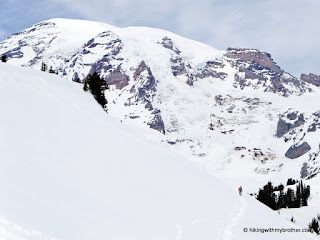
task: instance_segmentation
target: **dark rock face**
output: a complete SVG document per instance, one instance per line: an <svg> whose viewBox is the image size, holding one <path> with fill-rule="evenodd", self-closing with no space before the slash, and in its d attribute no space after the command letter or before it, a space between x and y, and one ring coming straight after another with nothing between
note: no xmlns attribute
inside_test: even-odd
<svg viewBox="0 0 320 240"><path fill-rule="evenodd" d="M186 68L184 63L181 61L180 61L176 63L177 64L171 67L173 75L175 76L187 74Z"/></svg>
<svg viewBox="0 0 320 240"><path fill-rule="evenodd" d="M224 79L228 76L228 74L223 72L219 72L216 70L222 68L226 65L223 64L223 62L215 61L208 61L206 64L205 68L200 71L202 72L197 73L194 77L202 79L208 77Z"/></svg>
<svg viewBox="0 0 320 240"><path fill-rule="evenodd" d="M262 81L266 81L267 79L263 74L256 72L258 71L253 71L256 69L252 68L248 68L240 67L239 70L239 72L244 72L245 74L244 78L247 79L257 79Z"/></svg>
<svg viewBox="0 0 320 240"><path fill-rule="evenodd" d="M306 88L305 83L301 81L287 73L283 72L280 75L272 77L271 80L271 86L265 90L268 91L276 93L281 93L284 95L282 96L287 96L290 94L290 90L283 85L289 85L293 86L298 90L300 94L305 92L306 90L311 91L311 89Z"/></svg>
<svg viewBox="0 0 320 240"><path fill-rule="evenodd" d="M164 47L168 49L173 50L173 44L171 39L167 37L164 37L161 42L160 44Z"/></svg>
<svg viewBox="0 0 320 240"><path fill-rule="evenodd" d="M155 109L152 103L157 91L157 83L154 77L150 68L146 65L145 61L141 61L139 65L136 69L133 75L134 85L131 87L130 92L132 96L128 98L127 102L123 105L127 106L140 104L144 104L145 109L150 110L150 121L146 123L151 128L165 134L165 127L164 123L162 119L161 112L159 109Z"/></svg>
<svg viewBox="0 0 320 240"><path fill-rule="evenodd" d="M134 104L141 103L145 104L145 108L151 111L152 120L147 123L151 128L165 134L165 127L164 123L162 119L161 112L159 109L154 109L153 104L152 106L152 101L156 94L157 88L156 90L157 83L153 75L151 70L144 61L141 61L138 67L135 71L133 75L134 81L136 82L131 89L130 92L134 93L134 100L131 104L136 103ZM132 99L128 99L130 104L131 100Z"/></svg>
<svg viewBox="0 0 320 240"><path fill-rule="evenodd" d="M307 142L303 142L302 144L298 146L294 145L289 148L285 154L286 157L291 159L295 159L303 155L308 152L311 148L309 144Z"/></svg>
<svg viewBox="0 0 320 240"><path fill-rule="evenodd" d="M288 133L291 128L292 128L292 124L291 123L287 123L287 122L280 118L277 125L277 131L276 136L279 138L283 136L284 134Z"/></svg>
<svg viewBox="0 0 320 240"><path fill-rule="evenodd" d="M235 74L234 88L240 87L240 89L244 89L246 87L259 88L263 88L265 92L270 92L277 93L281 95L286 97L293 93L297 94L301 94L307 91L311 91L311 89L306 87L306 83L285 72L275 63L273 61L270 54L266 53L260 51L255 49L235 48L228 48L225 54L232 67L237 67L239 72Z"/></svg>
<svg viewBox="0 0 320 240"><path fill-rule="evenodd" d="M96 72L100 74L102 74L104 72L110 72L108 71L114 67L110 64L110 59L108 55L105 55L98 61L92 65L91 73ZM76 58L75 61L77 60ZM118 67L119 69L119 66Z"/></svg>
<svg viewBox="0 0 320 240"><path fill-rule="evenodd" d="M317 128L316 124L314 123L312 123L311 126L310 125L307 131L310 132L315 132Z"/></svg>
<svg viewBox="0 0 320 240"><path fill-rule="evenodd" d="M22 48L18 47L20 48L17 48L13 50L6 53L5 53L7 57L7 59L16 58L21 58L25 55L19 50Z"/></svg>
<svg viewBox="0 0 320 240"><path fill-rule="evenodd" d="M181 51L176 47L171 39L167 37L164 37L161 42L157 42L160 44L165 48L166 48L172 51L172 56L170 60L172 65L171 67L173 76L186 76L187 79L186 82L188 85L193 86L193 82L196 81L196 78L190 71L192 68L188 62L180 56Z"/></svg>
<svg viewBox="0 0 320 240"><path fill-rule="evenodd" d="M179 49L177 49L174 45L172 41L172 39L171 39L166 36L165 36L160 43L163 47L173 51L177 54L181 53L180 52Z"/></svg>
<svg viewBox="0 0 320 240"><path fill-rule="evenodd" d="M291 112L293 113L288 113L287 116L288 119L291 120L295 120L297 117L297 113L295 112Z"/></svg>
<svg viewBox="0 0 320 240"><path fill-rule="evenodd" d="M309 75L303 74L302 73L300 78L303 82L304 81L308 83L310 83L318 87L320 87L320 76L318 75L317 75L310 73Z"/></svg>
<svg viewBox="0 0 320 240"><path fill-rule="evenodd" d="M277 131L276 135L279 139L280 138L287 133L292 129L300 126L304 124L305 122L304 115L302 114L300 114L298 118L293 124L291 123L286 122L285 120L280 117L277 126ZM290 119L289 117L294 117L294 115L290 115L293 113L289 114L286 116ZM296 118L295 116L294 120ZM294 114L296 114L295 112Z"/></svg>
<svg viewBox="0 0 320 240"><path fill-rule="evenodd" d="M94 38L90 39L84 46L83 50L79 53L73 57L70 67L75 74L76 69L83 69L90 65L91 67L89 74L93 74L95 72L101 77L105 80L108 85L113 85L120 90L129 84L129 78L124 71L121 66L123 59L117 57L123 47L122 42L117 35L110 31L106 31L99 34ZM93 54L90 52L98 52L96 51L102 52L103 50L104 55L94 63L83 62L83 57L88 54ZM80 75L80 71L76 74Z"/></svg>
<svg viewBox="0 0 320 240"><path fill-rule="evenodd" d="M173 52L172 56L170 60L172 64L171 68L173 76L186 76L186 82L189 86L193 86L194 83L198 78L201 79L209 77L216 78L224 79L227 77L227 73L216 70L225 67L223 61L216 60L208 61L203 69L193 69L189 62L184 59L181 55L181 51L176 47L171 39L167 37L164 37L161 42L159 42L162 46L172 51Z"/></svg>
<svg viewBox="0 0 320 240"><path fill-rule="evenodd" d="M152 103L148 101L145 106L145 108L149 110L150 111L154 110L153 109Z"/></svg>
<svg viewBox="0 0 320 240"><path fill-rule="evenodd" d="M226 56L230 58L237 59L239 59L243 61L248 61L256 63L260 65L261 66L268 68L273 71L277 73L281 73L281 71L280 67L275 64L272 59L270 54L264 52L260 52L260 51L256 49L236 48L228 48L227 51Z"/></svg>
<svg viewBox="0 0 320 240"><path fill-rule="evenodd" d="M300 114L298 118L294 123L293 125L294 129L296 127L298 127L304 124L305 122L304 115L302 114Z"/></svg>
<svg viewBox="0 0 320 240"><path fill-rule="evenodd" d="M306 162L305 163L304 162L300 172L300 176L301 178L305 178L309 176L309 174L310 174L308 170L309 166Z"/></svg>
<svg viewBox="0 0 320 240"><path fill-rule="evenodd" d="M309 159L305 162L303 164L301 168L300 174L301 178L304 178L309 179L319 174L320 170L318 166L319 166L319 159L320 149L315 152L309 154Z"/></svg>
<svg viewBox="0 0 320 240"><path fill-rule="evenodd" d="M121 67L121 65L120 65L116 68L118 69L113 70L110 75L105 78L106 83L109 85L114 85L117 87L115 88L120 90L129 84L129 80L130 80L128 76L124 73Z"/></svg>
<svg viewBox="0 0 320 240"><path fill-rule="evenodd" d="M181 52L178 50L175 51L176 55L171 58L171 62L173 65L171 66L172 72L174 76L180 76L178 75L186 76L187 80L186 82L189 86L193 86L193 82L197 80L196 79L195 76L191 73L188 72L192 69L191 68L190 64L184 61L182 57L180 57L179 53Z"/></svg>
<svg viewBox="0 0 320 240"><path fill-rule="evenodd" d="M144 61L141 61L133 76L134 77L134 81L138 82L138 84L136 84L132 87L135 89L136 95L136 101L148 102L151 101L156 91L156 81L150 69L146 64ZM148 74L143 75L142 72L146 72ZM133 88L131 92L134 92Z"/></svg>
<svg viewBox="0 0 320 240"><path fill-rule="evenodd" d="M165 134L165 128L164 123L162 119L160 110L156 109L151 113L154 115L154 116L152 120L151 121L147 123L150 127L151 128L156 130L162 133L163 134Z"/></svg>
<svg viewBox="0 0 320 240"><path fill-rule="evenodd" d="M133 75L133 78L135 82L133 86L131 88L129 93L133 93L133 96L128 99L127 103L124 104L127 105L131 105L141 103L145 104L145 108L151 111L153 110L152 101L155 95L157 90L156 87L157 84L155 79L152 73L150 68L148 67L144 61L141 61L139 65L135 71Z"/></svg>
<svg viewBox="0 0 320 240"><path fill-rule="evenodd" d="M72 81L78 81L79 80L79 76L77 72L75 72L73 76Z"/></svg>
<svg viewBox="0 0 320 240"><path fill-rule="evenodd" d="M55 27L55 23L47 22L40 22L42 23L38 23L27 29L21 32L15 33L11 36L26 34L28 34L35 31L40 30L44 28L53 27Z"/></svg>

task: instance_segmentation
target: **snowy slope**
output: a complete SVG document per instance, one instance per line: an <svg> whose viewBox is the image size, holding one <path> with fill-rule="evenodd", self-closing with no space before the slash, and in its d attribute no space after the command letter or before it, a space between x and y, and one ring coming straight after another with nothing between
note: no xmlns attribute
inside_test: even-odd
<svg viewBox="0 0 320 240"><path fill-rule="evenodd" d="M166 144L162 146L154 141L146 141L144 136L104 112L89 94L82 91L81 86L56 76L29 69L24 69L7 64L0 64L0 92L2 115L1 121L0 154L0 211L1 215L27 229L36 229L57 239L221 239L248 239L256 234L241 232L242 226L292 227L286 220L268 210L255 200L248 196L240 198L237 193L219 180L190 164L170 150ZM37 239L38 234L22 229L18 233L14 224L3 220L0 224L0 239ZM299 235L281 234L281 239L301 239ZM260 239L269 239L270 235L263 234ZM313 239L307 232L303 239Z"/></svg>

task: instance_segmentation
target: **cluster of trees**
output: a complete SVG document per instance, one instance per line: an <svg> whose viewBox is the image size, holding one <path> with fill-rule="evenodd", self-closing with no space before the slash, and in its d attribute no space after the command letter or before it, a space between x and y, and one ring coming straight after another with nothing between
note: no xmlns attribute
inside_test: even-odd
<svg viewBox="0 0 320 240"><path fill-rule="evenodd" d="M7 58L5 54L3 54L1 58L1 61L5 63L7 62Z"/></svg>
<svg viewBox="0 0 320 240"><path fill-rule="evenodd" d="M41 70L41 71L48 72L54 74L58 74L58 72L54 70L53 69L51 65L49 70L48 71L48 66L44 63L42 63Z"/></svg>
<svg viewBox="0 0 320 240"><path fill-rule="evenodd" d="M91 93L99 104L106 110L106 104L108 103L106 99L104 94L104 90L109 89L109 87L105 80L103 79L96 73L96 72L91 75L91 74L88 75L84 81L83 91L90 91Z"/></svg>
<svg viewBox="0 0 320 240"><path fill-rule="evenodd" d="M319 226L320 216L318 213L317 218L313 218L311 222L310 222L308 226L309 230L313 233L314 231L318 236L320 233L320 228Z"/></svg>
<svg viewBox="0 0 320 240"><path fill-rule="evenodd" d="M302 206L308 206L308 199L310 195L310 186L305 186L301 180L296 186L296 190L290 189L292 188L287 188L287 191L284 191L284 187L281 183L278 187L273 187L272 183L268 182L263 188L259 190L257 197L257 201L258 200L271 208L271 209L276 210L283 208L298 208ZM277 191L278 193L274 193Z"/></svg>

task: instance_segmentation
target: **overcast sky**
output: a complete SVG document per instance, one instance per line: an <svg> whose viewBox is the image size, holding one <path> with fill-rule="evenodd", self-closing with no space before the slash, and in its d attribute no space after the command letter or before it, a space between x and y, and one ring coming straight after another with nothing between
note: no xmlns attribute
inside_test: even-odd
<svg viewBox="0 0 320 240"><path fill-rule="evenodd" d="M35 23L52 18L58 17L93 20L103 22L120 27L133 26L146 26L164 29L192 39L206 43L219 49L224 49L228 47L240 47L257 48L262 51L271 53L274 60L285 70L296 76L300 76L301 72L307 73L311 72L320 75L320 40L320 13L320 0L180 0L54 0L0 0L0 40Z"/></svg>

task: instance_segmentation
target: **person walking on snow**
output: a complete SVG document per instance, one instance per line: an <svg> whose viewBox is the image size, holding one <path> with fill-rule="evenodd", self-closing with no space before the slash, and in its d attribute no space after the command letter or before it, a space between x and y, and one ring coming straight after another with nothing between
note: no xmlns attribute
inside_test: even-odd
<svg viewBox="0 0 320 240"><path fill-rule="evenodd" d="M240 186L238 190L240 196L242 196L242 186Z"/></svg>

